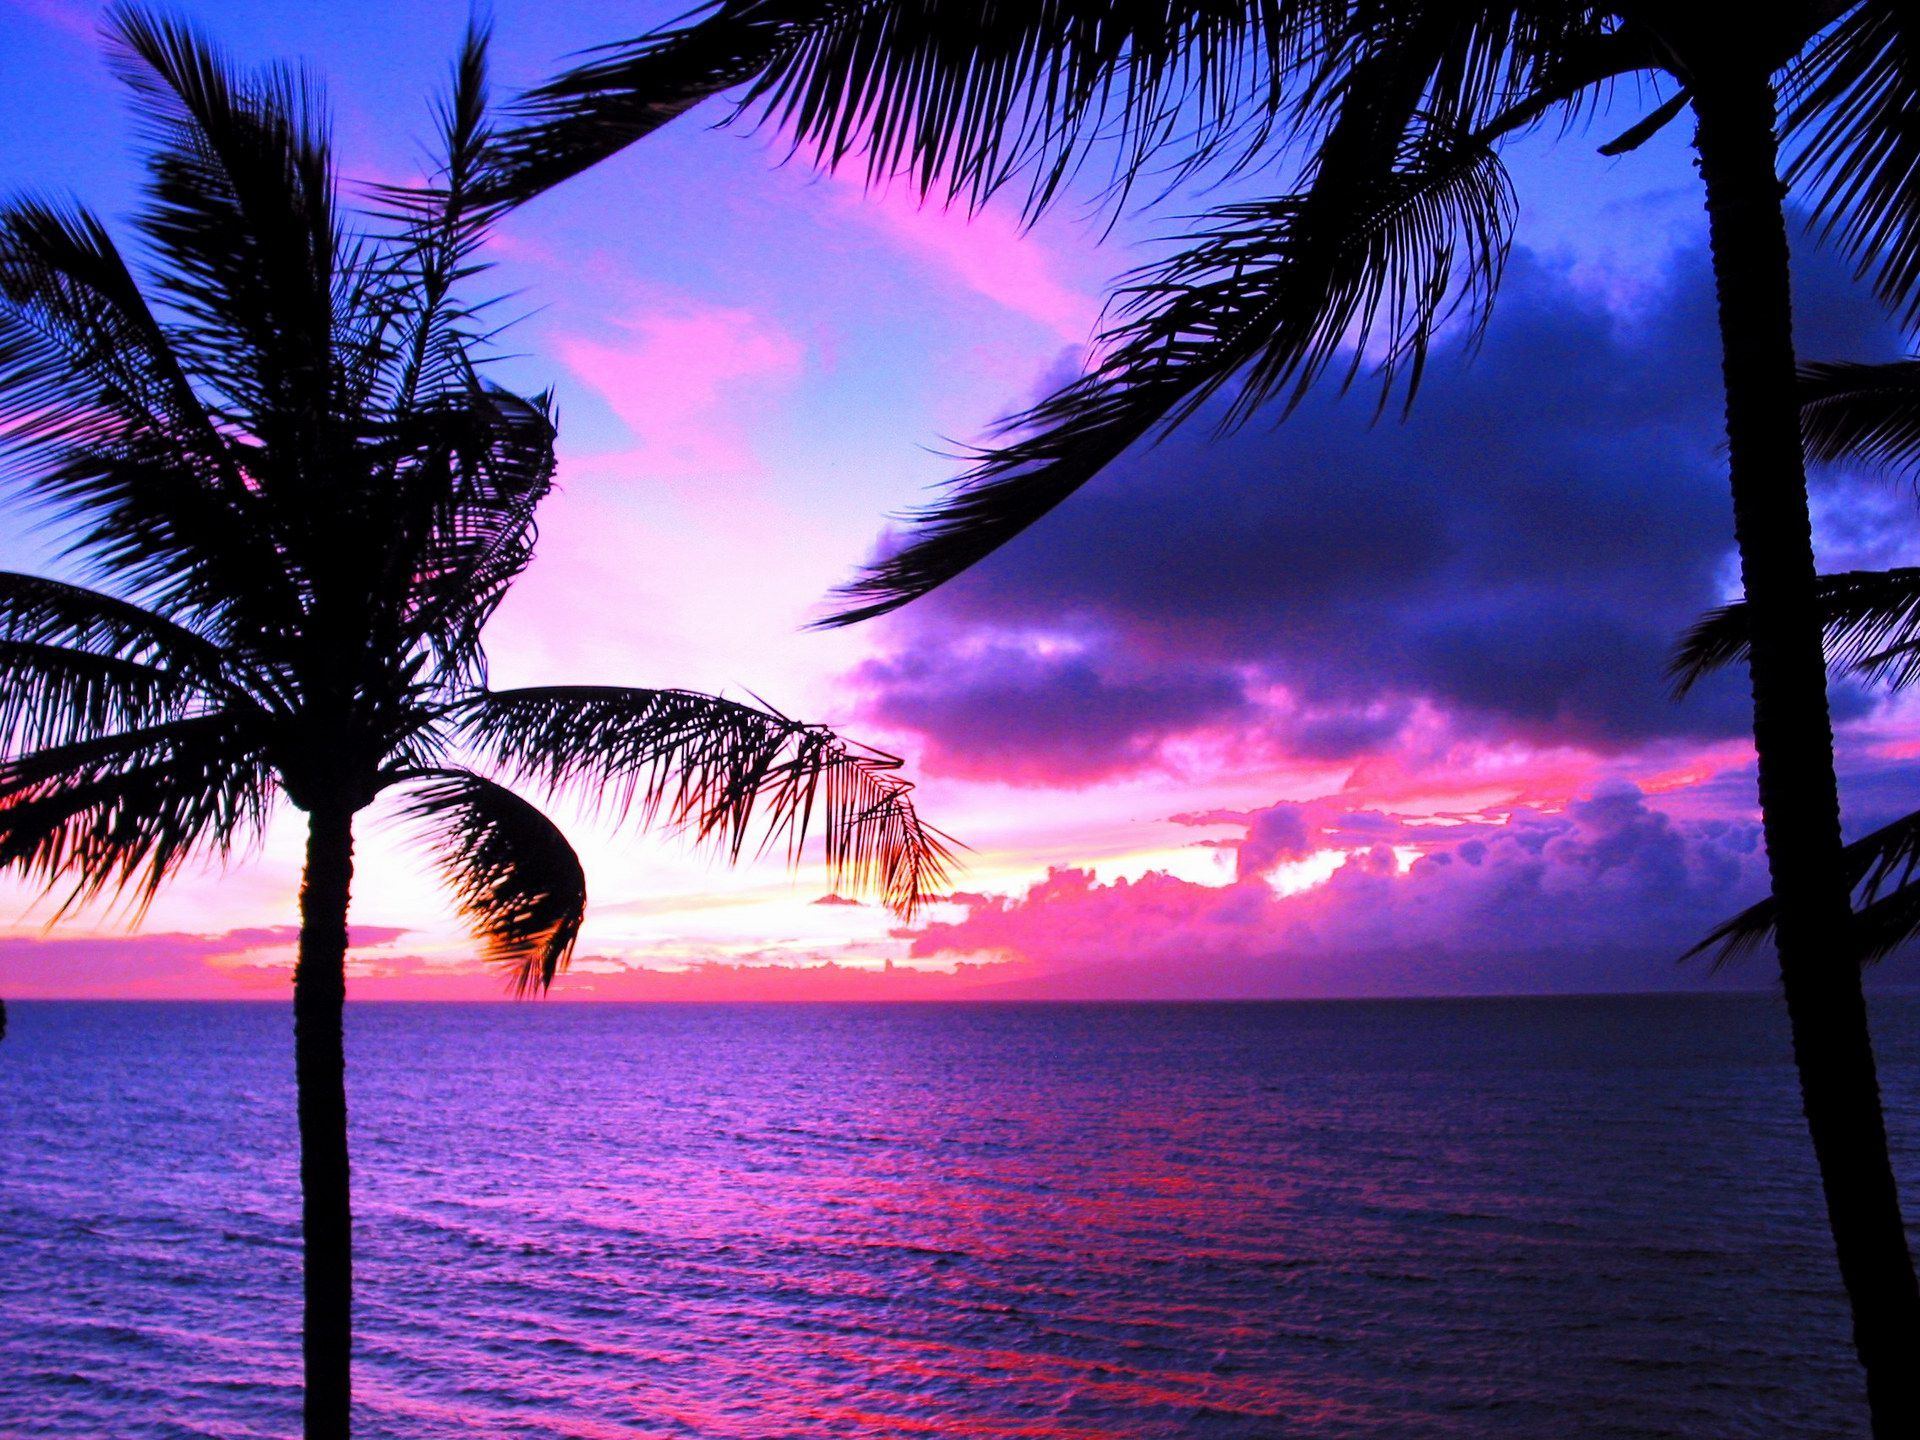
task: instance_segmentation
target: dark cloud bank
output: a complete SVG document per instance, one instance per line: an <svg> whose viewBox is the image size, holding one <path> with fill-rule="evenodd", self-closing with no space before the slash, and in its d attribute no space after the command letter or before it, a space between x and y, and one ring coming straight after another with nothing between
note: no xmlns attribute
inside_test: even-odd
<svg viewBox="0 0 1920 1440"><path fill-rule="evenodd" d="M1734 737L1748 724L1742 683L1726 676L1676 707L1662 677L1676 635L1722 597L1730 573L1731 519L1724 472L1717 344L1704 256L1692 250L1675 258L1666 287L1622 315L1525 251L1516 254L1483 351L1437 356L1409 420L1373 419L1372 396L1320 394L1290 420L1216 440L1203 422L1136 454L970 575L892 621L893 652L859 672L874 719L924 735L929 768L1038 783L1080 782L1153 764L1166 737L1210 727L1256 734L1296 757L1344 760L1391 744L1421 699L1439 708L1458 732L1620 752L1655 740ZM1895 352L1893 332L1867 295L1817 255L1798 275L1799 324L1804 354L1881 358ZM1289 706L1269 702L1275 683L1293 695ZM1860 697L1841 694L1842 711L1859 711Z"/></svg>

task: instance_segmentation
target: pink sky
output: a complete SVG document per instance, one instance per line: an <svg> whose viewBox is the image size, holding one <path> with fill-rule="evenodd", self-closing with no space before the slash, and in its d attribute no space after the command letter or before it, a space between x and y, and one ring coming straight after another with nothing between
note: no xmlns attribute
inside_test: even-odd
<svg viewBox="0 0 1920 1440"><path fill-rule="evenodd" d="M1183 210L1125 223L1103 245L1104 215L1071 205L1030 233L1000 210L973 219L785 164L772 141L706 128L695 117L508 221L493 254L520 311L506 378L559 393L563 466L536 563L490 633L496 683L619 682L749 693L898 750L911 760L925 815L972 847L956 896L907 929L870 905L829 904L818 866L719 868L669 838L621 835L558 807L588 866L593 909L561 998L680 999L1303 995L1621 989L1704 983L1672 957L1764 887L1738 681L1673 707L1658 673L1665 646L1691 616L1734 593L1695 182L1677 141L1607 164L1582 143L1521 153L1521 247L1485 353L1471 367L1444 355L1411 423L1370 425L1370 396L1210 445L1204 424L1106 479L948 594L852 632L802 632L824 597L953 466L940 454L1070 372L1090 340L1105 282ZM0 996L274 996L287 993L301 832L289 812L260 853L174 886L133 933L112 913L83 912L49 932L31 893L0 888ZM422 95L437 81L464 7L410 9L406 44L373 44L372 6L310 17L228 0L194 8L249 58L304 53L331 77L350 171L405 174ZM0 14L0 44L30 60L0 110L0 152L10 187L70 188L124 211L131 126L72 12L37 2ZM352 992L358 998L497 998L424 862L378 810L362 825ZM1908 808L1920 729L1904 706L1847 689L1836 696L1852 829ZM1819 539L1827 568L1911 561L1912 495L1878 477L1831 475L1819 485ZM1824 358L1890 354L1892 333L1833 263L1808 257L1799 298L1805 349ZM506 77L530 81L567 49L605 38L598 6L498 7ZM15 569L45 564L44 546L19 540L0 559Z"/></svg>

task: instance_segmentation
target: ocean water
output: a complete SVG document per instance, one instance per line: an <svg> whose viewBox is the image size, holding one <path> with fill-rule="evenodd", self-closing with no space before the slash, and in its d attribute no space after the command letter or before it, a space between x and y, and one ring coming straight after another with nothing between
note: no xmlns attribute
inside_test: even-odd
<svg viewBox="0 0 1920 1440"><path fill-rule="evenodd" d="M411 1440L955 1436L978 1440L1336 1437L1829 1437L1863 1434L1862 1406L1776 999L1728 997L1233 1005L764 1006L357 1006L348 1013L358 1255L357 1435ZM298 1433L296 1205L290 1019L279 1005L16 1003L0 1057L0 1435L65 1437L286 1437ZM1876 1000L1880 1055L1909 1213L1920 1212L1920 998Z"/></svg>

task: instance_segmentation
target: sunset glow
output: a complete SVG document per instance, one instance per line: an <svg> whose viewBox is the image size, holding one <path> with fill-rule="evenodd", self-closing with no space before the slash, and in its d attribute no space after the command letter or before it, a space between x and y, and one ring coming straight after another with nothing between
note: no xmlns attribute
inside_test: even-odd
<svg viewBox="0 0 1920 1440"><path fill-rule="evenodd" d="M779 135L679 124L507 221L488 254L517 314L501 373L522 389L556 388L564 459L536 561L489 632L496 682L586 681L705 688L825 719L906 757L926 817L970 846L956 894L904 929L871 905L840 903L812 859L790 874L775 856L731 873L668 837L637 839L600 817L556 811L587 862L592 902L579 954L556 998L1239 996L1625 989L1705 984L1672 960L1709 925L1764 893L1743 683L1727 676L1675 705L1662 674L1670 643L1699 612L1735 593L1703 228L1681 134L1608 162L1578 144L1513 151L1527 205L1498 315L1477 359L1441 355L1411 420L1373 419L1372 396L1317 397L1280 428L1258 424L1214 444L1204 419L1139 455L950 589L883 621L832 633L803 629L904 510L955 469L948 452L1084 362L1108 281L1170 228L1083 204L1024 232L1009 209L970 217L787 161ZM272 996L287 989L300 837L291 812L260 854L176 884L142 918L88 909L46 928L58 905L8 882L0 986L8 996ZM360 0L314 13L230 3L197 8L245 60L302 55L329 78L348 174L405 177L465 5L418 4L399 20ZM133 204L129 121L82 5L16 0L0 21L19 81L0 105L0 145L14 190L79 191L110 215ZM416 852L378 810L360 826L353 996L492 999L500 993ZM1835 694L1851 831L1906 810L1920 741L1911 708L1843 686ZM1826 474L1817 494L1822 568L1898 563L1913 556L1910 494L1882 477ZM1808 254L1798 303L1804 353L1878 359L1896 351L1892 329L1837 261ZM503 14L496 48L506 84L531 82L558 55L603 37L592 6ZM0 564L59 569L51 534L13 532Z"/></svg>

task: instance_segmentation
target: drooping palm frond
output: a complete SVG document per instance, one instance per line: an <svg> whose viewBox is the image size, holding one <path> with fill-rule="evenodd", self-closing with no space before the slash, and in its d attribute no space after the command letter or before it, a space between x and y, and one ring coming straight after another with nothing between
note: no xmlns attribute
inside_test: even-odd
<svg viewBox="0 0 1920 1440"><path fill-rule="evenodd" d="M897 758L846 742L827 727L797 721L771 711L693 692L582 686L488 692L473 699L461 718L467 742L514 778L581 795L589 804L622 815L636 810L643 825L661 817L737 860L757 827L763 849L782 845L794 859L817 822L834 884L875 893L899 913L909 917L943 885L952 858L948 840L918 818Z"/></svg>
<svg viewBox="0 0 1920 1440"><path fill-rule="evenodd" d="M501 139L501 192L517 199L530 198L650 134L703 101L750 79L805 36L809 21L824 25L836 8L829 0L795 0L783 6L713 0L691 11L684 20L654 30L628 43L604 47L588 62L529 93L517 106L523 123Z"/></svg>
<svg viewBox="0 0 1920 1440"><path fill-rule="evenodd" d="M1910 467L1920 462L1920 359L1885 363L1826 363L1803 366L1800 373L1801 420L1808 451L1813 458L1829 462L1857 459L1881 465Z"/></svg>
<svg viewBox="0 0 1920 1440"><path fill-rule="evenodd" d="M1017 175L1028 174L1030 211L1045 204L1093 147L1113 144L1118 175L1136 172L1165 145L1178 139L1188 163L1238 139L1244 150L1281 106L1280 79L1310 47L1319 21L1336 8L1297 0L1201 0L1155 7L1114 0L1047 0L988 6L954 0L713 0L666 27L596 51L588 62L533 91L519 106L523 123L503 142L506 188L518 199L548 188L636 141L711 96L745 85L736 113L783 128L795 146L831 166L860 154L871 180L905 176L919 189L978 204Z"/></svg>
<svg viewBox="0 0 1920 1440"><path fill-rule="evenodd" d="M1920 884L1909 883L1859 908L1855 913L1855 932L1863 963L1872 964L1887 958L1920 933Z"/></svg>
<svg viewBox="0 0 1920 1440"><path fill-rule="evenodd" d="M0 218L0 373L0 425L12 447L32 451L47 444L112 443L133 427L160 429L214 470L232 468L225 445L112 239L96 216L85 210L29 199L16 202Z"/></svg>
<svg viewBox="0 0 1920 1440"><path fill-rule="evenodd" d="M929 592L1008 542L1077 491L1133 445L1183 422L1231 382L1237 383L1224 423L1242 424L1256 408L1283 394L1293 403L1345 351L1349 383L1371 362L1386 396L1397 379L1416 387L1434 336L1449 315L1466 312L1469 338L1485 321L1507 248L1514 207L1505 171L1485 141L1421 125L1397 144L1394 163L1382 166L1357 156L1353 173L1340 169L1332 150L1307 192L1257 204L1225 206L1171 261L1134 273L1124 290L1119 322L1102 337L1098 366L1000 427L1011 439L982 453L945 499L912 515L916 538L838 592L855 603L821 622L835 627L873 618Z"/></svg>
<svg viewBox="0 0 1920 1440"><path fill-rule="evenodd" d="M1920 678L1920 568L1898 568L1884 571L1844 572L1817 577L1817 599L1826 636L1829 663L1900 689ZM1685 634L1669 666L1677 694L1683 695L1710 671L1747 660L1752 621L1747 604L1743 600L1710 611Z"/></svg>
<svg viewBox="0 0 1920 1440"><path fill-rule="evenodd" d="M505 971L517 997L546 991L569 961L583 922L587 900L583 867L562 833L538 808L503 787L470 772L441 769L412 788L404 813L427 824L429 843L463 911L485 943L484 959Z"/></svg>
<svg viewBox="0 0 1920 1440"><path fill-rule="evenodd" d="M1860 0L1812 46L1799 67L1800 83L1785 123L1792 160L1786 177L1809 197L1817 223L1855 258L1862 273L1873 273L1880 297L1911 324L1920 316L1920 18L1904 0Z"/></svg>
<svg viewBox="0 0 1920 1440"><path fill-rule="evenodd" d="M1920 811L1900 819L1847 845L1843 853L1846 877L1855 901L1855 926L1862 960L1869 963L1883 959L1920 931ZM1681 957L1685 960L1712 953L1711 969L1715 972L1764 948L1771 940L1778 911L1770 898L1743 911L1718 926Z"/></svg>
<svg viewBox="0 0 1920 1440"><path fill-rule="evenodd" d="M194 858L219 858L260 839L270 810L275 784L264 730L253 716L215 711L145 728L41 749L0 763L0 867L19 870L52 889L66 879L73 882L62 910L106 894L130 896L138 914L170 876Z"/></svg>
<svg viewBox="0 0 1920 1440"><path fill-rule="evenodd" d="M1414 6L1308 0L1194 0L1154 6L1123 0L1034 0L1030 4L983 6L959 0L712 0L663 28L592 52L588 61L532 92L520 105L522 124L504 140L506 191L522 200L609 156L715 94L743 86L733 115L780 128L798 149L829 168L858 157L870 182L901 177L921 193L976 206L1023 174L1029 216L1046 207L1090 156L1108 154L1116 196L1164 160L1166 183L1219 163L1232 171L1275 160L1325 115L1321 107L1357 60L1388 50L1419 55L1428 108L1468 127L1556 77L1592 69L1599 51L1608 51L1606 74L1620 73L1616 52L1632 47L1644 67L1646 43L1585 6Z"/></svg>

